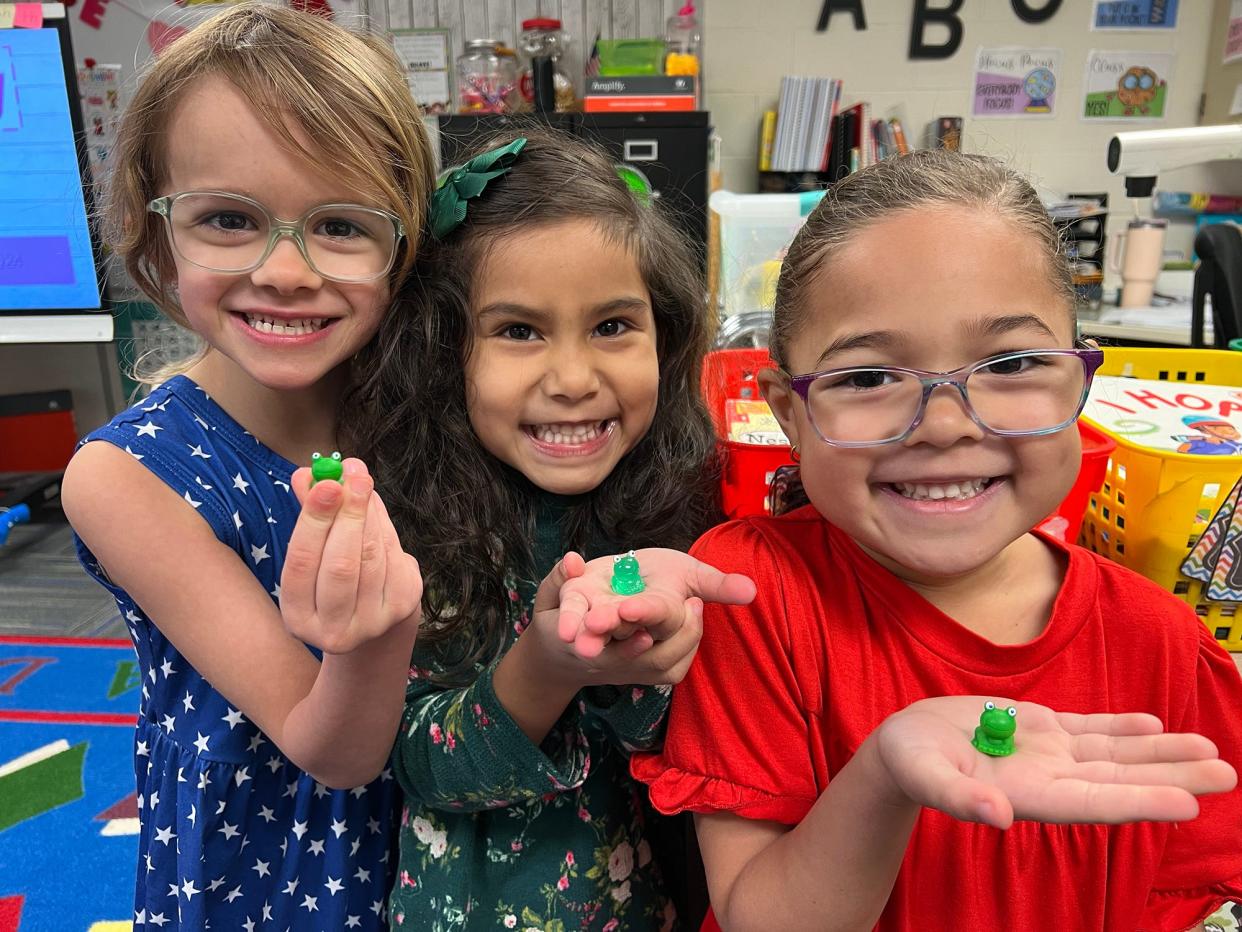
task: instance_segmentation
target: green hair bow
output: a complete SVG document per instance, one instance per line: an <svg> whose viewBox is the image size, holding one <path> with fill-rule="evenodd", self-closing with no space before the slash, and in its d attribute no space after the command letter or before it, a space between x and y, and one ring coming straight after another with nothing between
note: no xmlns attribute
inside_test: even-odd
<svg viewBox="0 0 1242 932"><path fill-rule="evenodd" d="M509 144L478 155L459 167L450 170L442 175L430 203L430 222L432 235L441 240L466 219L467 211L467 202L483 193L490 182L507 173L528 140L524 137L519 137Z"/></svg>

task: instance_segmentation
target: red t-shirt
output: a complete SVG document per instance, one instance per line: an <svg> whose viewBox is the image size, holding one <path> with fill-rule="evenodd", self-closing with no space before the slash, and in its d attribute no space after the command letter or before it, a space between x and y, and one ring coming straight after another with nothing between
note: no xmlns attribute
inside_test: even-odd
<svg viewBox="0 0 1242 932"><path fill-rule="evenodd" d="M1151 712L1171 731L1200 733L1212 739L1228 762L1242 767L1242 681L1232 660L1187 606L1146 579L1078 547L1069 547L1067 574L1046 631L1026 645L995 645L946 616L865 554L850 538L807 507L780 518L753 518L720 526L696 543L694 555L723 570L746 573L756 581L759 595L751 606L707 606L704 638L688 676L675 690L664 751L634 755L633 774L650 785L654 806L665 813L728 811L745 818L796 824L884 717L922 698L952 694L995 695L1037 702L1063 712ZM1201 816L1183 824L1069 825L1017 822L1006 832L924 809L919 818L878 930L1181 930L1198 923L1230 899L1242 904L1242 790L1200 798Z"/></svg>

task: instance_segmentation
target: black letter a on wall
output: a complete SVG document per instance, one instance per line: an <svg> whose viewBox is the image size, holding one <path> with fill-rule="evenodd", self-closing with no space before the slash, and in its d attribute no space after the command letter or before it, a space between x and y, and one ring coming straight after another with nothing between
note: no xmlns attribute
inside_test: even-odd
<svg viewBox="0 0 1242 932"><path fill-rule="evenodd" d="M816 28L817 33L827 31L832 14L836 12L852 12L855 31L861 31L866 29L865 13L862 6L863 0L824 0Z"/></svg>

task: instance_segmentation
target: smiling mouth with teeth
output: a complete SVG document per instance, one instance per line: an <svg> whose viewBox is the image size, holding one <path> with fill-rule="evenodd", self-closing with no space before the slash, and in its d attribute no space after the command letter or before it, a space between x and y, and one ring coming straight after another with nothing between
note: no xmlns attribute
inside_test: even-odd
<svg viewBox="0 0 1242 932"><path fill-rule="evenodd" d="M583 446L596 440L611 430L617 421L611 418L600 421L583 423L555 423L524 425L524 430L533 438L547 445L568 446Z"/></svg>
<svg viewBox="0 0 1242 932"><path fill-rule="evenodd" d="M890 487L903 497L917 501L934 500L959 500L972 498L980 494L996 480L992 478L979 478L949 483L934 484L901 482L891 483Z"/></svg>
<svg viewBox="0 0 1242 932"><path fill-rule="evenodd" d="M294 320L284 320L260 315L244 314L245 320L250 327L259 332L268 334L292 336L302 336L317 332L332 322L330 318L309 318Z"/></svg>

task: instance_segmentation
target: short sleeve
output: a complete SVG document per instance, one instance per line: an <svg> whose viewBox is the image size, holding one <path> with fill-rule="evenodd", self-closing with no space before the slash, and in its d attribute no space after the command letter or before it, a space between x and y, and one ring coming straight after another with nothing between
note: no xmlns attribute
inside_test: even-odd
<svg viewBox="0 0 1242 932"><path fill-rule="evenodd" d="M733 522L709 532L691 549L693 556L724 571L748 574L757 583L758 595L750 606L705 605L703 639L687 677L673 691L667 735L662 751L634 755L632 775L650 785L652 803L659 812L730 812L742 817L797 824L819 796L810 748L809 716L805 713L794 665L779 555L749 522Z"/></svg>
<svg viewBox="0 0 1242 932"><path fill-rule="evenodd" d="M1195 821L1171 826L1161 864L1155 879L1140 930L1162 931L1188 929L1216 911L1225 901L1242 902L1242 787L1230 792L1200 797L1200 815ZM1199 655L1183 720L1169 723L1170 730L1199 733L1214 741L1223 759L1242 771L1242 679L1232 658L1218 646L1205 626L1199 625Z"/></svg>

